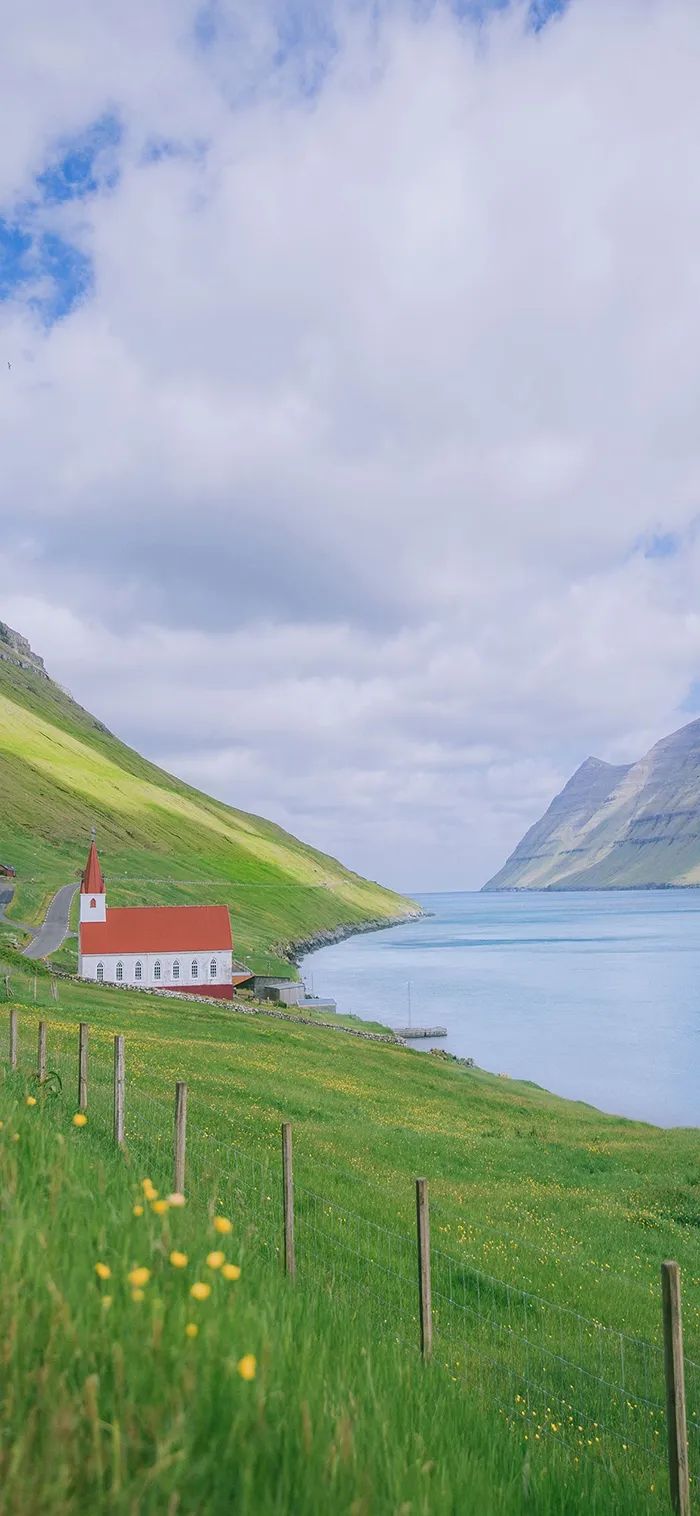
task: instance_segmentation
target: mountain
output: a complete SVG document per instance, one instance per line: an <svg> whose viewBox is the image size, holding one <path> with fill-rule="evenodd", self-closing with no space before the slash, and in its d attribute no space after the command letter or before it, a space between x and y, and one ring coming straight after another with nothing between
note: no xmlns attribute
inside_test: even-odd
<svg viewBox="0 0 700 1516"><path fill-rule="evenodd" d="M292 944L418 913L412 902L351 872L334 859L306 845L272 823L214 800L161 770L122 743L49 678L42 661L20 635L0 621L0 859L17 867L17 889L8 916L31 922L40 919L47 900L59 885L78 876L94 825L111 903L123 905L149 903L227 903L231 910L236 956L258 967L279 967L282 953Z"/></svg>
<svg viewBox="0 0 700 1516"><path fill-rule="evenodd" d="M484 890L513 889L598 889L700 884L700 720L693 721L656 744L639 762L626 766L614 766L591 757L585 761L551 804L544 816L528 831L499 872L483 886Z"/></svg>

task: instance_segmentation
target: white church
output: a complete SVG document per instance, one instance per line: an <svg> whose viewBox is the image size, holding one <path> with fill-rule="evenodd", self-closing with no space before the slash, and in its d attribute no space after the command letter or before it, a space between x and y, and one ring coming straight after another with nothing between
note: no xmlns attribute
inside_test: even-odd
<svg viewBox="0 0 700 1516"><path fill-rule="evenodd" d="M80 888L79 973L83 979L139 988L166 989L224 999L232 999L232 938L229 912L227 906L108 907L104 881L96 847L92 841Z"/></svg>

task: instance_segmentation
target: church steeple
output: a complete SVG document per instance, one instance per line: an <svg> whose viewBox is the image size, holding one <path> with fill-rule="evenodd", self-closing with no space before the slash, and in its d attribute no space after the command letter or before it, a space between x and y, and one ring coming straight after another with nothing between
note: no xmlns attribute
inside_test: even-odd
<svg viewBox="0 0 700 1516"><path fill-rule="evenodd" d="M82 877L80 891L80 922L106 922L106 900L105 885L94 839L91 844L85 869Z"/></svg>

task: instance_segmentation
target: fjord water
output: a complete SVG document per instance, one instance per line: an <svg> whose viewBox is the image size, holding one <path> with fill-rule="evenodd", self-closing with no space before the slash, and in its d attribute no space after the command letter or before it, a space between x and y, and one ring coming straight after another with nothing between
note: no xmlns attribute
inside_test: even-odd
<svg viewBox="0 0 700 1516"><path fill-rule="evenodd" d="M428 916L394 928L360 935L307 956L301 968L314 994L334 996L339 1010L394 1026L407 1025L409 996L413 1025L445 1025L448 1038L412 1045L423 1052L436 1045L460 1056L470 1056L485 1069L534 1082L568 1098L586 1101L607 1111L665 1125L700 1125L700 890L495 894L458 893L417 896Z"/></svg>

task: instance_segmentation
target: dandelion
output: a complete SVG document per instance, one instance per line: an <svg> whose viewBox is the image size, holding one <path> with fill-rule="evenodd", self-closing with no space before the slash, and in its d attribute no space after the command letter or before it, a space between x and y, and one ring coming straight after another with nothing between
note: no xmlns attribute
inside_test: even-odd
<svg viewBox="0 0 700 1516"><path fill-rule="evenodd" d="M203 1301L207 1299L211 1292L211 1285L205 1282L197 1281L191 1286L190 1293L193 1298L199 1301Z"/></svg>
<svg viewBox="0 0 700 1516"><path fill-rule="evenodd" d="M32 1107L36 1105L36 1098L29 1094L26 1098L26 1104L28 1107Z"/></svg>
<svg viewBox="0 0 700 1516"><path fill-rule="evenodd" d="M128 1273L128 1281L131 1286L137 1288L144 1286L149 1282L151 1275L151 1271L148 1267L142 1266L137 1266Z"/></svg>
<svg viewBox="0 0 700 1516"><path fill-rule="evenodd" d="M218 1216L214 1218L213 1226L216 1232L221 1235L229 1235L232 1231L232 1223L229 1219L222 1216Z"/></svg>
<svg viewBox="0 0 700 1516"><path fill-rule="evenodd" d="M106 1280L111 1277L111 1270L109 1266L103 1262L95 1262L95 1271L99 1279Z"/></svg>
<svg viewBox="0 0 700 1516"><path fill-rule="evenodd" d="M164 1199L158 1199L151 1202L153 1212L157 1215L162 1215L166 1214L169 1208L168 1201Z"/></svg>
<svg viewBox="0 0 700 1516"><path fill-rule="evenodd" d="M87 1115L83 1112L80 1111L75 1113L72 1119L72 1124L77 1127L80 1128L84 1127L87 1123Z"/></svg>
<svg viewBox="0 0 700 1516"><path fill-rule="evenodd" d="M132 1290L131 1295L132 1301L139 1303L143 1301L145 1297L145 1291L141 1288L136 1288Z"/></svg>
<svg viewBox="0 0 700 1516"><path fill-rule="evenodd" d="M168 1204L172 1207L181 1208L186 1204L186 1200L184 1194L177 1192L172 1192L167 1198Z"/></svg>
<svg viewBox="0 0 700 1516"><path fill-rule="evenodd" d="M253 1354L248 1354L243 1356L237 1365L238 1372L242 1379L246 1381L251 1381L255 1378L257 1365L256 1358Z"/></svg>
<svg viewBox="0 0 700 1516"><path fill-rule="evenodd" d="M185 1334L188 1338L193 1339L197 1337L199 1330L198 1325L194 1322L188 1322L185 1327Z"/></svg>
<svg viewBox="0 0 700 1516"><path fill-rule="evenodd" d="M181 1269L186 1267L188 1263L188 1256L186 1253L176 1250L172 1250L169 1256L169 1260L172 1266L175 1268Z"/></svg>
<svg viewBox="0 0 700 1516"><path fill-rule="evenodd" d="M111 1308L113 1296L109 1295L104 1295L101 1300L102 1310L106 1312Z"/></svg>
<svg viewBox="0 0 700 1516"><path fill-rule="evenodd" d="M138 1218L144 1214L144 1209L143 1205L137 1203L133 1207L133 1215Z"/></svg>
<svg viewBox="0 0 700 1516"><path fill-rule="evenodd" d="M214 1270L220 1269L225 1261L225 1254L219 1250L214 1250L209 1253L206 1260L208 1267Z"/></svg>
<svg viewBox="0 0 700 1516"><path fill-rule="evenodd" d="M154 1186L150 1178L147 1178L142 1181L142 1188L145 1198L149 1201L155 1200L158 1196L159 1192Z"/></svg>
<svg viewBox="0 0 700 1516"><path fill-rule="evenodd" d="M223 1278L229 1281L235 1281L239 1279L242 1271L238 1265L231 1263L227 1263L222 1266L221 1273Z"/></svg>

